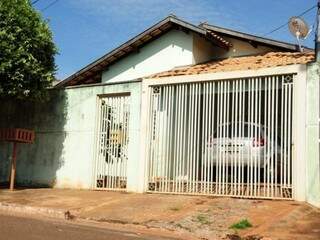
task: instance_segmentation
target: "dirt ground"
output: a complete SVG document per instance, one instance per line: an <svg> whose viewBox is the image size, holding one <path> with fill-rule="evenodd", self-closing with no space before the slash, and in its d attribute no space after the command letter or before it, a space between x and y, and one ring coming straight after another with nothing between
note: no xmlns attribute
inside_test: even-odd
<svg viewBox="0 0 320 240"><path fill-rule="evenodd" d="M142 229L169 233L182 239L230 239L234 240L243 239L251 240L264 239L280 240L309 239L320 240L320 210L303 203L290 201L254 200L229 198L218 198L202 196L192 196L149 194L140 194L96 191L49 189L26 189L12 192L5 190L0 190L0 204L5 205L26 206L32 208L39 209L43 208L68 213L66 217L78 221L93 221L102 224L109 224L128 229ZM231 225L235 224L242 220L246 220L253 226L243 229L231 228Z"/></svg>

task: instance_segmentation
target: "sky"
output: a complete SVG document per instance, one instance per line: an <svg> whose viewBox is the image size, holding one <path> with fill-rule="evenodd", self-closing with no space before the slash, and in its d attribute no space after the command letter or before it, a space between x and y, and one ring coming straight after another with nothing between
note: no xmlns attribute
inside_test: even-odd
<svg viewBox="0 0 320 240"><path fill-rule="evenodd" d="M38 0L33 6L41 12L44 19L48 20L54 39L59 51L56 60L57 69L56 78L62 80L143 31L154 24L171 14L197 25L201 22L206 22L210 24L261 36L286 23L290 17L299 15L316 4L317 0L192 0ZM265 37L295 43L295 40L289 32L286 26L277 31ZM316 14L316 8L302 16L310 27L315 26ZM302 44L314 48L314 30Z"/></svg>

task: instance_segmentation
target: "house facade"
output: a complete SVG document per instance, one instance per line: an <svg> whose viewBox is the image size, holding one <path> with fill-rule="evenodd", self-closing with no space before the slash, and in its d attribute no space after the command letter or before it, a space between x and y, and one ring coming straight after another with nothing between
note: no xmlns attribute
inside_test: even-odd
<svg viewBox="0 0 320 240"><path fill-rule="evenodd" d="M17 181L21 184L69 188L141 192L244 197L251 198L290 199L308 202L320 206L318 118L319 102L318 64L314 62L313 50L307 49L301 54L295 45L258 37L206 24L195 26L170 15L145 31L56 85L50 91L50 102L38 104L5 102L1 110L0 127L20 127L36 129L36 142L32 145L23 145L19 148L18 157ZM11 148L9 143L0 143L0 182L5 182L8 177Z"/></svg>

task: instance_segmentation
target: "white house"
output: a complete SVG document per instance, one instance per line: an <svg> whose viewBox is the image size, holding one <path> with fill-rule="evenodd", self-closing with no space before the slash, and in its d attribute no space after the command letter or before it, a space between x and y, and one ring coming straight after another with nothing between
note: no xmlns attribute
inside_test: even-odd
<svg viewBox="0 0 320 240"><path fill-rule="evenodd" d="M301 53L295 45L238 32L206 24L196 26L173 16L169 16L132 39L57 84L52 90L52 97L49 103L28 108L20 118L25 118L32 114L32 119L22 123L15 122L11 113L17 108L16 104L8 103L4 109L6 116L0 119L0 126L17 125L36 129L37 141L33 146L23 146L19 153L17 182L28 184L43 184L55 187L183 194L245 197L253 198L290 199L309 202L320 206L318 127L318 75L313 50L307 48ZM0 149L7 149L0 153L0 180L6 181L10 145L1 143Z"/></svg>

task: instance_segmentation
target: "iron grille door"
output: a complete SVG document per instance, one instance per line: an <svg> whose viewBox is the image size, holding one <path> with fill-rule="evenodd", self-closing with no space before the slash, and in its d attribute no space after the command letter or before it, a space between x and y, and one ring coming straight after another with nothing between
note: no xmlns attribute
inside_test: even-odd
<svg viewBox="0 0 320 240"><path fill-rule="evenodd" d="M99 115L97 131L97 141L95 173L94 176L95 188L100 189L121 190L125 190L127 185L127 163L128 159L129 127L130 107L129 102L130 96L122 96L113 96L103 97L99 99L99 109L98 113Z"/></svg>
<svg viewBox="0 0 320 240"><path fill-rule="evenodd" d="M150 105L151 113L150 119L148 165L148 191L155 192L199 194L261 198L292 198L292 121L293 75L278 75L272 76L204 82L176 84L151 87Z"/></svg>

